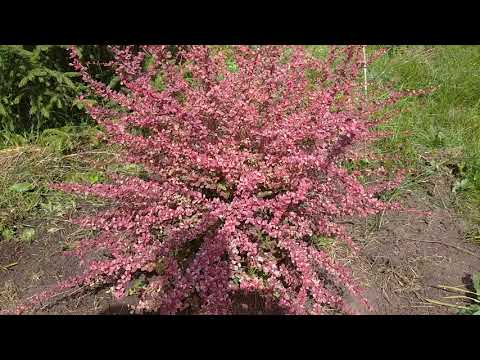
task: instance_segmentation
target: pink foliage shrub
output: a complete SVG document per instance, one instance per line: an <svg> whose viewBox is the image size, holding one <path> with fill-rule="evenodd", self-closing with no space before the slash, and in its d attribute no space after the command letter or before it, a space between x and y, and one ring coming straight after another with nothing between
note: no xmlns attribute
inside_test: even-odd
<svg viewBox="0 0 480 360"><path fill-rule="evenodd" d="M72 253L85 260L86 272L62 284L61 288L83 285L111 284L115 298L123 298L133 280L143 277L137 310L173 314L188 310L198 298L196 313L221 314L233 312L232 300L235 294L254 292L261 293L267 308L279 307L286 314L320 314L328 311L353 312L345 303L338 286L367 303L348 269L333 261L325 251L315 245L314 237L322 236L346 243L354 251L358 250L339 219L350 216L367 216L400 206L382 202L375 194L398 184L399 178L367 187L359 180L360 172L348 172L340 163L348 157L354 156L364 143L378 135L369 130L379 122L371 116L403 95L393 92L381 101L364 102L361 78L363 66L361 46L332 47L325 59L314 59L302 46L234 46L222 51L214 47L198 46L184 47L173 55L167 46L143 46L139 52L130 47L111 47L117 59L112 63L121 81L122 90L117 92L92 79L72 48L72 64L95 94L119 106L88 106L90 115L104 127L109 142L122 145L124 162L141 164L148 173L148 179L115 175L109 184L84 185L60 184L55 188L112 199L114 206L100 214L77 220L82 226L99 230L98 237L84 240ZM88 254L102 251L103 257L87 260ZM160 76L161 88L155 86L152 80Z"/></svg>

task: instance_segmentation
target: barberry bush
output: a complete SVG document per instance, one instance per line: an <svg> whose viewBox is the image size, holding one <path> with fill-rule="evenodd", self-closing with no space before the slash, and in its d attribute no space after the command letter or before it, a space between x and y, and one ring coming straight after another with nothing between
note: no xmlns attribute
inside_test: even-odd
<svg viewBox="0 0 480 360"><path fill-rule="evenodd" d="M72 64L96 95L104 99L104 106L88 105L89 114L105 129L107 142L121 145L124 162L142 165L146 174L143 178L113 175L107 184L59 184L54 186L64 191L98 196L112 201L112 206L102 213L77 219L81 226L98 230L98 236L84 240L72 253L84 261L85 273L58 285L55 291L69 287L110 285L116 299L129 295L133 283L139 300L136 310L166 314L186 313L221 314L234 312L237 294L259 294L266 309L277 309L286 314L353 313L338 288L346 291L368 305L349 269L334 261L316 240L325 238L344 243L354 252L357 248L341 222L345 217L371 215L389 209L400 209L398 204L382 202L376 194L399 184L398 176L366 186L359 171L351 171L342 165L346 159L352 158L380 133L371 130L386 116L385 108L404 95L391 91L366 101L362 77L365 64L360 46L331 47L325 59L314 58L303 46L235 46L229 47L191 46L172 49L166 46L111 47L116 59L109 64L117 74L122 90L116 91L94 79L79 59L75 48L71 49Z"/></svg>

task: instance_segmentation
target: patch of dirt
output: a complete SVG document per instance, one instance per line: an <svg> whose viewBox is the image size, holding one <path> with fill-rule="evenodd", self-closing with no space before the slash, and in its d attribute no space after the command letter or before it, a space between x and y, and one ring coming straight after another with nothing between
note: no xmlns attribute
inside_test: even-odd
<svg viewBox="0 0 480 360"><path fill-rule="evenodd" d="M39 293L60 281L79 274L82 269L76 257L64 255L64 250L86 234L66 220L57 219L53 222L44 223L37 221L29 224L36 232L36 239L31 244L20 241L0 241L0 266L16 264L5 269L0 267L0 310L12 310L16 305L34 295ZM77 291L73 289L41 306L36 314L97 314L108 302L109 296L105 290L95 292Z"/></svg>
<svg viewBox="0 0 480 360"><path fill-rule="evenodd" d="M480 271L480 247L465 240L467 225L453 210L453 199L451 188L454 181L452 177L444 175L430 179L423 189L407 192L401 201L406 207L431 212L430 216L410 212L386 214L375 225L375 230L365 232L365 222L357 221L351 228L355 238L362 245L360 256L349 260L355 274L361 281L366 289L365 295L373 307L373 314L454 314L456 310L449 307L430 304L425 299L438 300L453 303L440 298L452 294L436 288L439 285L466 287L469 277L474 273Z"/></svg>

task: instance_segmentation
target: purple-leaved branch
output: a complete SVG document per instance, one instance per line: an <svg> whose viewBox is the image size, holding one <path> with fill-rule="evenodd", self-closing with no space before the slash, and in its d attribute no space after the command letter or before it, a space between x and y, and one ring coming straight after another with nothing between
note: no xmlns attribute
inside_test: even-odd
<svg viewBox="0 0 480 360"><path fill-rule="evenodd" d="M124 298L130 283L141 275L145 280L140 290L137 310L176 315L192 306L191 298L200 299L194 312L208 314L232 313L234 293L261 293L267 309L277 306L286 314L321 314L331 310L353 313L340 294L326 284L332 281L368 305L349 269L337 263L312 240L318 235L346 243L354 252L358 249L339 220L347 216L367 216L391 209L400 209L399 204L382 202L375 194L400 183L400 177L368 187L359 180L359 173L346 171L339 163L380 134L370 130L379 123L371 115L402 98L404 93L392 92L382 100L365 102L363 98L362 72L364 66L361 46L332 47L325 59L314 59L302 46L234 46L225 51L205 46L181 47L174 55L168 46L144 46L134 51L133 47L111 47L116 59L111 64L120 80L122 91L115 91L93 79L78 58L75 48L71 49L72 64L96 96L117 104L119 108L96 105L88 105L89 114L104 128L109 143L122 145L123 161L142 165L149 174L147 179L116 175L107 185L57 184L54 188L73 193L94 195L112 200L114 205L102 213L78 219L79 225L100 231L97 237L83 240L72 253L85 260L85 273L56 286L56 291L77 286L112 285L115 298ZM87 260L88 255L100 250L107 254L99 260ZM155 87L151 80L161 75L162 88ZM37 302L51 296L51 292L35 298Z"/></svg>

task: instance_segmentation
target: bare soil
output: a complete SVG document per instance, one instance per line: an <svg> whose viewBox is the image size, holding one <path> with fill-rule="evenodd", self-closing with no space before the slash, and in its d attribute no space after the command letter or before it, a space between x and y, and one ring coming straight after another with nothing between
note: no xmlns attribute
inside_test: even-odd
<svg viewBox="0 0 480 360"><path fill-rule="evenodd" d="M80 238L82 234L80 230L68 221L61 221L52 226L52 224L36 223L31 224L37 231L37 240L30 244L17 241L0 242L0 265L17 263L7 270L0 270L0 310L11 309L17 304L44 290L60 281L79 274L82 269L77 259L72 256L65 256L64 251L68 245ZM106 291L90 292L84 292L72 290L53 299L38 310L37 314L97 314L109 301L109 297Z"/></svg>
<svg viewBox="0 0 480 360"><path fill-rule="evenodd" d="M353 220L350 229L361 249L360 254L356 256L342 255L340 250L335 257L353 269L355 275L366 290L365 295L373 307L373 311L367 311L356 304L355 300L347 299L361 314L454 314L456 309L428 304L425 299L438 299L448 294L435 287L439 285L465 286L472 274L480 270L480 247L465 240L467 226L454 210L451 188L454 178L446 174L433 178L420 189L407 191L400 201L408 207L432 212L430 216L416 213L400 213L384 214L366 223L362 220ZM82 236L81 232L67 220L58 219L53 223L32 222L31 226L37 229L37 238L32 244L15 241L0 242L0 265L17 264L6 268L0 268L0 310L10 309L23 300L57 282L80 272L81 268L75 258L64 256L62 250ZM109 314L128 313L128 308L123 304L113 303L107 289L94 292L73 291L40 308L37 313L42 314ZM251 313L248 305L242 304L238 309L238 313ZM253 299L250 303L256 303L259 299Z"/></svg>
<svg viewBox="0 0 480 360"><path fill-rule="evenodd" d="M455 178L444 174L431 179L420 189L405 193L401 202L407 207L431 212L429 216L406 212L378 216L373 225L374 229L365 231L365 224L359 221L350 228L358 242L362 244L360 256L348 260L366 290L365 295L373 307L373 314L401 314L405 315L454 314L457 310L449 307L430 304L425 299L446 301L441 298L452 294L438 288L437 285L458 286L468 289L471 282L471 275L480 271L480 247L466 240L468 225L453 209L454 200L451 189ZM367 313L359 308L362 313Z"/></svg>

